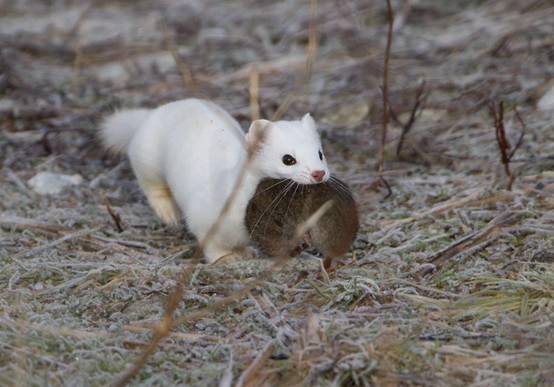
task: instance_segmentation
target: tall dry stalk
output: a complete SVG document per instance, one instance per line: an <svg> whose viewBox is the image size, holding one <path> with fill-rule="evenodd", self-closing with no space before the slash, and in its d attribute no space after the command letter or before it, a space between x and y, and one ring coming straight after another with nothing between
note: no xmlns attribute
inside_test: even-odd
<svg viewBox="0 0 554 387"><path fill-rule="evenodd" d="M163 32L166 48L171 54L174 60L175 64L180 76L183 83L183 86L193 93L198 93L198 87L191 69L185 62L182 58L178 51L178 48L174 40L172 35L170 34L169 29L165 22L162 25Z"/></svg>
<svg viewBox="0 0 554 387"><path fill-rule="evenodd" d="M408 120L403 124L394 113L392 107L389 107L390 112L392 117L394 121L401 125L402 131L397 145L396 152L397 157L399 156L403 146L406 137L412 128L416 120L418 113L422 111L426 96L425 95L425 81L423 81L417 89L416 92L415 101L410 113Z"/></svg>
<svg viewBox="0 0 554 387"><path fill-rule="evenodd" d="M250 70L249 83L250 106L251 118L252 121L256 120L260 118L259 93L259 72L255 66Z"/></svg>
<svg viewBox="0 0 554 387"><path fill-rule="evenodd" d="M394 16L390 0L386 0L387 6L387 18L388 22L387 35L387 40L384 58L383 77L382 98L383 96L383 119L377 169L380 181L384 184L388 191L387 197L389 197L392 193L390 186L383 175L384 169L385 148L386 144L389 118L389 109L388 84L389 70L390 54L392 43L393 34Z"/></svg>
<svg viewBox="0 0 554 387"><path fill-rule="evenodd" d="M494 121L495 134L501 158L501 162L504 168L505 173L508 179L507 188L511 192L515 178L511 170L510 165L512 158L523 143L523 140L527 130L527 128L517 109L515 109L515 116L522 128L521 134L516 144L512 147L507 139L504 123L504 106L503 101L499 101L498 105L494 102L489 103L489 112Z"/></svg>

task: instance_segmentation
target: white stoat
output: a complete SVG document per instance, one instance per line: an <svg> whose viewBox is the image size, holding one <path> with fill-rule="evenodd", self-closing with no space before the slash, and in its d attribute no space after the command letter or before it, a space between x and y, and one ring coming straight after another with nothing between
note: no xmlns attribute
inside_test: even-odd
<svg viewBox="0 0 554 387"><path fill-rule="evenodd" d="M256 152L229 211L219 224L217 233L206 241L203 252L208 262L213 262L223 256L230 254L236 248L245 246L250 241L245 224L246 206L253 195L259 182L266 177L291 179L298 183L309 184L326 181L330 175L314 120L308 113L300 121L277 121L257 120L253 122L246 136L237 121L218 105L208 101L197 99L186 99L166 104L152 110L142 109L119 111L108 117L101 127L101 136L105 147L120 152L127 151L134 172L154 211L166 223L177 223L183 213L189 229L199 241L203 241L211 227L217 221L227 199L231 194L247 156L247 146L256 146ZM263 140L262 144L255 144L260 135Z"/></svg>

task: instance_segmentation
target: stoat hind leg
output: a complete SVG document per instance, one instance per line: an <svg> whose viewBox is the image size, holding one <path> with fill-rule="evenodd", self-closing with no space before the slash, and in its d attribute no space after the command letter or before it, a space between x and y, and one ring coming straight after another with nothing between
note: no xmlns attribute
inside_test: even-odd
<svg viewBox="0 0 554 387"><path fill-rule="evenodd" d="M165 223L169 225L178 225L181 217L181 214L179 209L173 198L172 194L169 188L165 183L146 181L142 181L140 185L143 189L147 197L149 203L159 218Z"/></svg>

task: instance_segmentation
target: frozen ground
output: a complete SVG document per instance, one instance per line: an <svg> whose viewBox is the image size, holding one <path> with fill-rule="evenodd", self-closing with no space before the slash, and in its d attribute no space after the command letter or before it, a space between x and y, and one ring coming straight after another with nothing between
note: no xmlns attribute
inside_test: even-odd
<svg viewBox="0 0 554 387"><path fill-rule="evenodd" d="M316 21L311 24L308 1L16 1L0 0L0 385L104 385L116 379L142 352L181 270L185 268L185 296L176 313L186 319L139 372L135 385L216 385L221 381L244 381L244 385L336 385L546 386L554 383L554 115L547 102L554 86L554 8L550 1L395 1L396 19L391 62L390 101L400 121L407 121L419 83L425 79L427 100L398 157L395 153L401 127L391 122L385 173L394 193L389 199L376 182L375 166L382 118L381 79L386 29L385 1L318 1ZM310 110L320 124L329 160L335 173L350 184L360 204L362 227L352 252L340 260L337 271L327 279L319 273L319 261L307 253L274 271L268 258L207 267L192 259L194 243L184 230L163 227L147 206L125 159L104 155L94 137L100 117L121 106L150 106L197 94L217 100L246 126L251 117L250 92L254 72L259 74L260 115L271 118L286 100L285 117L294 118ZM510 143L516 143L522 125L513 117L516 106L528 129L524 144L513 157L512 168L516 177L512 192L507 190L487 101L505 100L505 121ZM40 171L82 176L82 182L56 195L38 195L27 182ZM311 79L305 80L306 47L311 32L317 31L318 41ZM264 280L248 293L239 291L256 277ZM107 210L107 202L121 219L121 233ZM224 297L236 297L233 303L215 307Z"/></svg>

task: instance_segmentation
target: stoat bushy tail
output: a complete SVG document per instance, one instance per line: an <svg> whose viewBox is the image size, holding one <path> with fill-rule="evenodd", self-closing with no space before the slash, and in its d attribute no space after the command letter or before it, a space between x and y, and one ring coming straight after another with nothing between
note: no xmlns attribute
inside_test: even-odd
<svg viewBox="0 0 554 387"><path fill-rule="evenodd" d="M127 150L127 148L131 141L135 132L146 119L151 110L148 109L130 109L116 112L105 119L100 128L100 137L105 147L113 152L120 153Z"/></svg>

